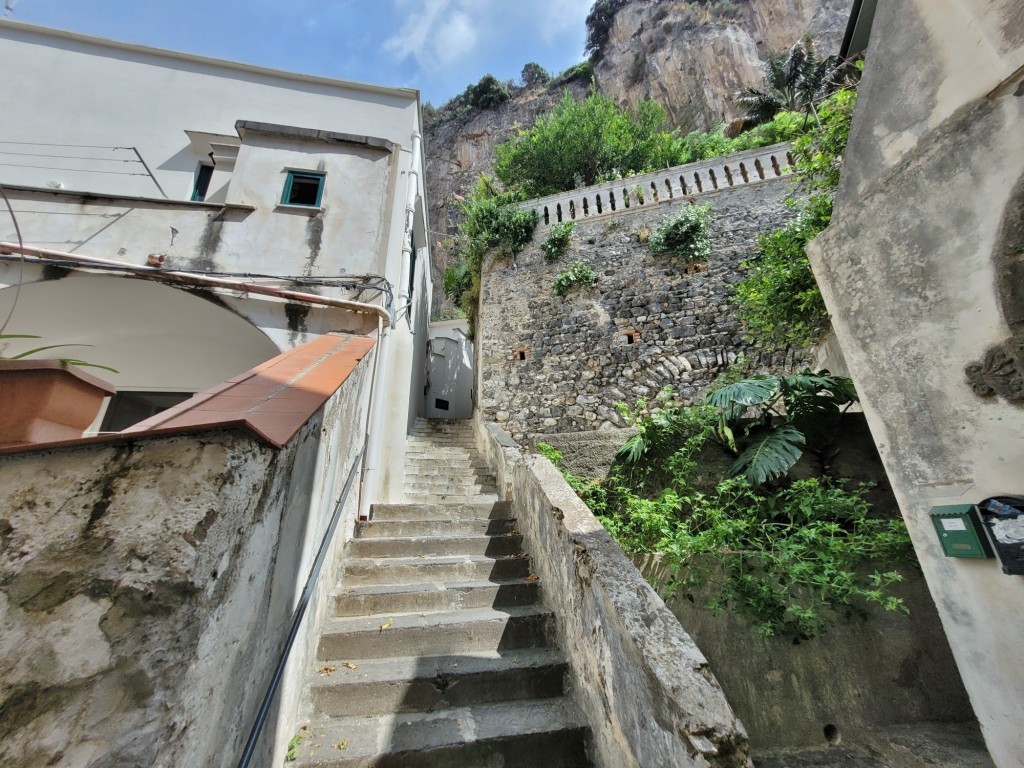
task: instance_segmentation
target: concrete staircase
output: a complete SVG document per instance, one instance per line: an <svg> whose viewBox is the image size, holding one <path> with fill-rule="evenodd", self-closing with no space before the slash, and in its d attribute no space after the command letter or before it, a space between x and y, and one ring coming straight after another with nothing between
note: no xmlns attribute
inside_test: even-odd
<svg viewBox="0 0 1024 768"><path fill-rule="evenodd" d="M533 573L509 501L499 501L493 478L475 452L469 422L419 420L408 439L404 503L375 505L371 522L361 524L347 551L330 618L321 635L311 690L315 713L296 765L349 767L472 768L572 768L590 766L585 749L588 732L564 692L565 660L551 643L553 615L541 605L541 587Z"/></svg>

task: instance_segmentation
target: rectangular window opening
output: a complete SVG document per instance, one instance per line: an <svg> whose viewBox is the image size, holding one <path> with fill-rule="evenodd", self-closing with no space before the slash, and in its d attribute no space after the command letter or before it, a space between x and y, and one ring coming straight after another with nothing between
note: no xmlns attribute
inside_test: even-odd
<svg viewBox="0 0 1024 768"><path fill-rule="evenodd" d="M625 334L626 344L631 345L635 343L635 335L630 333Z"/></svg>
<svg viewBox="0 0 1024 768"><path fill-rule="evenodd" d="M282 196L282 204L311 207L320 207L325 179L325 174L308 172L289 171Z"/></svg>
<svg viewBox="0 0 1024 768"><path fill-rule="evenodd" d="M449 401L444 399L435 398L435 409L447 411L449 410Z"/></svg>
<svg viewBox="0 0 1024 768"><path fill-rule="evenodd" d="M197 169L194 184L191 201L198 202L205 201L214 170L213 165L200 164Z"/></svg>
<svg viewBox="0 0 1024 768"><path fill-rule="evenodd" d="M100 432L119 432L180 403L192 397L192 392L171 392L127 391L123 390L117 392L110 401L100 428Z"/></svg>

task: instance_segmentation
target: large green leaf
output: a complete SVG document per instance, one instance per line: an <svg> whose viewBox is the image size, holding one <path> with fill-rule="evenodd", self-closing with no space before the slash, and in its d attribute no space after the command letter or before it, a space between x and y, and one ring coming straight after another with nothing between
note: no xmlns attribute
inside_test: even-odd
<svg viewBox="0 0 1024 768"><path fill-rule="evenodd" d="M726 418L731 419L739 418L748 406L767 404L773 399L780 386L780 379L775 376L762 374L730 384L726 385L711 393L708 399L711 404L723 411Z"/></svg>
<svg viewBox="0 0 1024 768"><path fill-rule="evenodd" d="M800 457L805 440L803 433L789 425L781 425L756 438L735 461L730 469L732 475L744 474L751 484L756 486L785 475Z"/></svg>
<svg viewBox="0 0 1024 768"><path fill-rule="evenodd" d="M840 412L840 406L856 400L856 391L848 378L832 376L826 369L813 374L808 368L797 374L785 377L780 384L789 422L806 435L818 435L826 433L833 427Z"/></svg>

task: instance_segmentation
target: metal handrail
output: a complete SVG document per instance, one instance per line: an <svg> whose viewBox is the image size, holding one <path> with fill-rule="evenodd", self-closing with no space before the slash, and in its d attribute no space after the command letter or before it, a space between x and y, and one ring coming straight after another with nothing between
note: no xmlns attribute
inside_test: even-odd
<svg viewBox="0 0 1024 768"><path fill-rule="evenodd" d="M291 628L264 696L241 757L237 764L238 768L248 768L269 715L271 706L278 690L292 648L314 590L330 544L339 521L363 455L365 442L355 457L344 487L320 546L299 602L293 612Z"/></svg>

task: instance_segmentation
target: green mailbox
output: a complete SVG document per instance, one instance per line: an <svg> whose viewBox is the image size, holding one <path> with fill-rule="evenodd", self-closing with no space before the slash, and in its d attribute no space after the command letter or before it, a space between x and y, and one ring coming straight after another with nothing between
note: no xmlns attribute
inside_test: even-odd
<svg viewBox="0 0 1024 768"><path fill-rule="evenodd" d="M994 556L986 536L981 528L981 524L975 505L968 504L937 506L931 508L930 515L946 557L986 559Z"/></svg>

